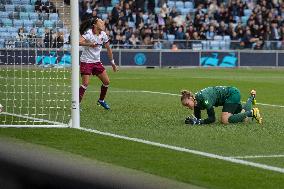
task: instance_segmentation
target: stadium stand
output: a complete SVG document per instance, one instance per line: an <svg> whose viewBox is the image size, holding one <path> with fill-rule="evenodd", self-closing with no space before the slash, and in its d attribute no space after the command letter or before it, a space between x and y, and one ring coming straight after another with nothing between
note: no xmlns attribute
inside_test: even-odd
<svg viewBox="0 0 284 189"><path fill-rule="evenodd" d="M134 48L153 46L159 40L163 47L171 47L171 43L175 43L181 48L192 48L192 44L198 44L207 49L242 49L246 48L253 49L284 49L284 2L280 1L262 0L206 0L202 1L182 0L154 1L130 0L126 1L120 0L80 0L80 18L83 19L89 18L95 15L102 18L106 23L106 32L110 36L112 43L115 48ZM0 0L0 26L6 28L17 28L24 27L26 32L32 28L36 28L36 36L42 36L42 32L45 27L53 29L55 34L60 29L64 29L64 38L68 38L70 27L70 6L61 0ZM132 44L129 37L133 35L137 38L138 44ZM205 41L212 40L218 42L203 42ZM210 27L215 28L209 32Z"/></svg>
<svg viewBox="0 0 284 189"><path fill-rule="evenodd" d="M12 47L11 44L14 41L16 47L23 47L23 43L18 41L17 35L19 28L23 27L25 36L29 39L29 32L34 31L36 36L40 38L44 36L43 34L46 27L54 30L55 35L58 31L57 30L65 28L64 35L69 35L69 27L66 26L63 20L65 11L63 13L62 7L66 9L70 14L70 5L65 6L63 1L51 0L0 0L0 36L3 37L0 42L0 48L7 47ZM28 40L24 44L25 47L35 47L34 40ZM57 43L56 41L57 37L54 35L53 43ZM39 10L37 5L41 5L41 9ZM37 47L45 47L43 46L37 45ZM6 47L4 44L8 44ZM68 20L70 20L69 17L68 15ZM55 6L58 5L58 8ZM8 32L8 34L4 33ZM28 41L32 41L31 43Z"/></svg>
<svg viewBox="0 0 284 189"><path fill-rule="evenodd" d="M164 43L172 43L177 40L184 40L186 43L176 43L182 48L191 48L193 42L207 45L201 45L208 49L233 49L254 48L255 44L260 44L258 49L284 49L283 45L270 45L284 40L284 23L283 19L284 13L284 3L279 1L263 0L234 0L230 1L216 0L209 0L199 1L183 0L155 1L153 14L149 8L150 1L132 1L134 0L122 1L112 0L111 5L106 7L103 1L85 0L80 0L80 13L81 19L87 18L83 15L96 11L97 15L106 21L107 32L115 43L114 47L125 48L125 43L131 43L129 39L132 34L139 38L143 49L145 38L150 37L150 41L153 46L158 39ZM181 25L184 34L182 39L177 31ZM210 34L210 39L206 38L211 25L215 29ZM188 28L193 26L193 33L188 32ZM144 34L145 32L149 27L152 32ZM126 34L130 27L131 34L126 36ZM123 37L127 38L124 41L116 39ZM211 42L207 43L202 40L214 40ZM276 23L276 26L272 27L272 23ZM214 39L216 35L219 39ZM191 35L196 32L195 36ZM155 36L158 33L162 34ZM268 43L264 42L271 41Z"/></svg>

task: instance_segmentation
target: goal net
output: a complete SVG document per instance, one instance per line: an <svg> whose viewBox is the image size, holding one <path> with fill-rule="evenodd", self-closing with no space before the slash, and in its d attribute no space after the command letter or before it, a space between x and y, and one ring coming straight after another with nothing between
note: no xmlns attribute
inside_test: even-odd
<svg viewBox="0 0 284 189"><path fill-rule="evenodd" d="M3 107L0 116L0 127L6 127L10 126L21 127L67 127L71 117L71 70L70 33L71 26L70 5L65 3L64 0L42 0L40 4L34 0L4 0L4 9L1 13L0 46L0 103Z"/></svg>

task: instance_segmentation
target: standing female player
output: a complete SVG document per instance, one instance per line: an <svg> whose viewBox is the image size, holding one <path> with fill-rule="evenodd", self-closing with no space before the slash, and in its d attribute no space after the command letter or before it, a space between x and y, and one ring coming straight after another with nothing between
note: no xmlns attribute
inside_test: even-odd
<svg viewBox="0 0 284 189"><path fill-rule="evenodd" d="M93 18L83 22L80 26L80 40L79 42L80 46L84 46L84 49L80 57L80 69L82 80L82 84L79 89L80 103L88 86L90 78L90 75L96 75L102 82L101 90L99 100L96 102L107 110L110 109L109 105L104 101L108 88L110 81L106 71L100 59L100 54L103 44L107 50L108 57L111 63L113 71L115 72L118 70L113 58L113 54L109 43L109 39L106 33L104 32L105 28L104 22L98 18Z"/></svg>
<svg viewBox="0 0 284 189"><path fill-rule="evenodd" d="M223 106L222 110L221 121L223 124L243 122L247 117L251 117L257 121L258 123L262 123L262 119L259 112L259 108L252 108L252 105L256 103L255 97L256 95L256 91L252 89L250 96L247 101L242 107L241 102L241 98L240 91L236 87L220 86L213 87L208 87L199 91L195 95L191 92L187 91L182 91L181 102L183 105L194 111L194 118L187 117L185 121L186 124L193 124L191 125L200 124L209 124L215 122L216 119L215 114L214 107ZM206 110L209 117L205 119L201 119L201 110Z"/></svg>

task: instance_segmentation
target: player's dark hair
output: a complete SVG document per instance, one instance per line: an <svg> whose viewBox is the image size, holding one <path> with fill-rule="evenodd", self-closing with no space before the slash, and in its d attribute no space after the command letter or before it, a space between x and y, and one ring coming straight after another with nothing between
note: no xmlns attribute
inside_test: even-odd
<svg viewBox="0 0 284 189"><path fill-rule="evenodd" d="M181 101L182 101L188 98L189 100L190 97L194 98L194 97L193 93L187 90L182 90L181 93Z"/></svg>
<svg viewBox="0 0 284 189"><path fill-rule="evenodd" d="M81 24L79 30L81 35L83 35L86 31L88 29L92 28L94 24L95 25L97 23L98 19L99 18L95 17L93 18L84 20Z"/></svg>

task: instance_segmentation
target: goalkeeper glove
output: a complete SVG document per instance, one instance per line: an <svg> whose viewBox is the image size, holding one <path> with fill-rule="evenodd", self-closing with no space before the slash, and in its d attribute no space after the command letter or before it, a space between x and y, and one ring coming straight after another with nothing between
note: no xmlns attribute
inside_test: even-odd
<svg viewBox="0 0 284 189"><path fill-rule="evenodd" d="M185 124L197 125L201 124L201 119L197 119L196 117L190 118L192 117L187 117L185 120Z"/></svg>

